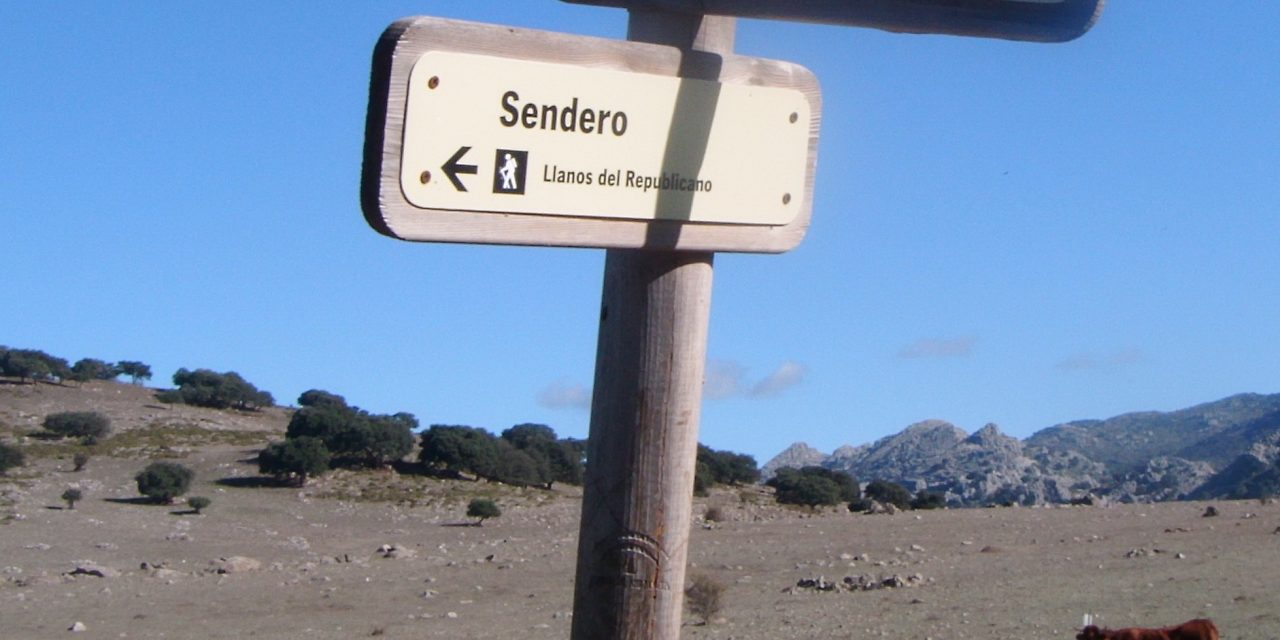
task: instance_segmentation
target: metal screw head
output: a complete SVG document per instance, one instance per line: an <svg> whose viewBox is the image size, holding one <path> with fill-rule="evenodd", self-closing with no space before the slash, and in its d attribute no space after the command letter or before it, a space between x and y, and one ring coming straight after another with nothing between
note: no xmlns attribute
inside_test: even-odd
<svg viewBox="0 0 1280 640"><path fill-rule="evenodd" d="M431 177L430 171L425 171L425 170L421 172L419 178L420 182L425 185L430 181Z"/></svg>
<svg viewBox="0 0 1280 640"><path fill-rule="evenodd" d="M784 193L782 199L782 203L785 205L789 204L791 200L791 194L789 193Z"/></svg>
<svg viewBox="0 0 1280 640"><path fill-rule="evenodd" d="M428 88L432 89L436 89L439 85L440 81L438 76L432 76L427 83Z"/></svg>
<svg viewBox="0 0 1280 640"><path fill-rule="evenodd" d="M798 113L792 112L789 117L789 122L792 123L796 123L798 120Z"/></svg>

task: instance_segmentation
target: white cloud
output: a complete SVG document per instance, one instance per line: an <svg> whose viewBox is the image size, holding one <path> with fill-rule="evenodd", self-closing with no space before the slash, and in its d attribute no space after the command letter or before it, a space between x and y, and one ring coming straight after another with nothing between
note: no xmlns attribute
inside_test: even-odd
<svg viewBox="0 0 1280 640"><path fill-rule="evenodd" d="M785 361L766 377L752 384L747 383L747 367L733 360L707 359L702 397L706 400L720 400L735 397L758 398L778 395L802 383L807 371L806 365L792 361ZM571 384L562 380L552 383L540 392L537 400L541 406L554 409L590 409L592 390L581 384Z"/></svg>
<svg viewBox="0 0 1280 640"><path fill-rule="evenodd" d="M571 384L564 381L557 381L545 388L539 395L538 400L539 404L545 407L555 409L589 409L591 404L591 390L586 386L579 384Z"/></svg>
<svg viewBox="0 0 1280 640"><path fill-rule="evenodd" d="M947 358L966 357L970 355L977 340L971 336L949 339L921 339L901 349L897 356L905 359L940 358Z"/></svg>
<svg viewBox="0 0 1280 640"><path fill-rule="evenodd" d="M1056 369L1064 371L1096 371L1113 370L1142 363L1147 360L1147 356L1142 350L1135 348L1127 348L1102 356L1085 353L1074 355L1059 362L1055 365Z"/></svg>
<svg viewBox="0 0 1280 640"><path fill-rule="evenodd" d="M705 379L703 393L704 399L715 400L740 395L743 391L743 380L747 369L736 361L709 359L706 366Z"/></svg>
<svg viewBox="0 0 1280 640"><path fill-rule="evenodd" d="M801 383L807 372L807 367L800 363L792 361L786 361L768 376L754 385L747 394L751 397L760 397L777 395Z"/></svg>

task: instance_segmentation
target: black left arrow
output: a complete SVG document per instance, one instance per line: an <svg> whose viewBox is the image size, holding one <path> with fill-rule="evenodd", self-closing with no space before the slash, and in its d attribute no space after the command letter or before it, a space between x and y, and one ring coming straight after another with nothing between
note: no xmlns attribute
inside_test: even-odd
<svg viewBox="0 0 1280 640"><path fill-rule="evenodd" d="M467 188L460 180L458 174L469 174L473 175L478 173L477 165L465 164L460 164L460 159L472 148L468 146L461 146L445 164L441 167L445 174L458 191L466 192Z"/></svg>

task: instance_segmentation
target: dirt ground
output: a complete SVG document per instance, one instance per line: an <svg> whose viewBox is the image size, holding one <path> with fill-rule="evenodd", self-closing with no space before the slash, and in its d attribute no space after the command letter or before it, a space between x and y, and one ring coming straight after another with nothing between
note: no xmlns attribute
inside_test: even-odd
<svg viewBox="0 0 1280 640"><path fill-rule="evenodd" d="M180 451L198 476L189 495L208 496L213 504L198 516L179 503L168 507L139 502L133 475L148 462L143 458L95 457L82 472L73 472L68 458L42 457L0 479L0 638L170 638L567 638L570 628L578 506L575 492L505 489L382 472L337 472L301 489L260 486L253 461L258 447L214 444ZM727 586L722 609L710 625L688 615L682 637L751 640L888 637L942 640L953 638L1072 639L1084 613L1092 613L1106 626L1165 625L1196 617L1213 618L1227 639L1280 639L1280 504L1215 501L1219 516L1203 517L1207 503L953 510L864 516L836 510L815 514L773 506L762 489L724 490L696 501L689 574L703 573ZM884 579L897 575L907 586L860 591L796 587L800 580ZM465 503L471 495L494 495L504 513L480 527L466 526ZM59 497L70 486L81 487L86 497L69 510ZM720 508L723 523L700 522L710 505Z"/></svg>

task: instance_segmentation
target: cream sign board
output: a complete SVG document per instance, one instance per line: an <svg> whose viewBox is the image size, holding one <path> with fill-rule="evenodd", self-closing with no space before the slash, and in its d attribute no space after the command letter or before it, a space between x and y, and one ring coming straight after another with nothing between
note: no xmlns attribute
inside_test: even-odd
<svg viewBox="0 0 1280 640"><path fill-rule="evenodd" d="M379 231L408 240L538 245L779 252L797 245L808 225L820 104L816 79L798 65L734 56L685 61L674 48L418 17L391 25L375 53L362 192L366 217Z"/></svg>

